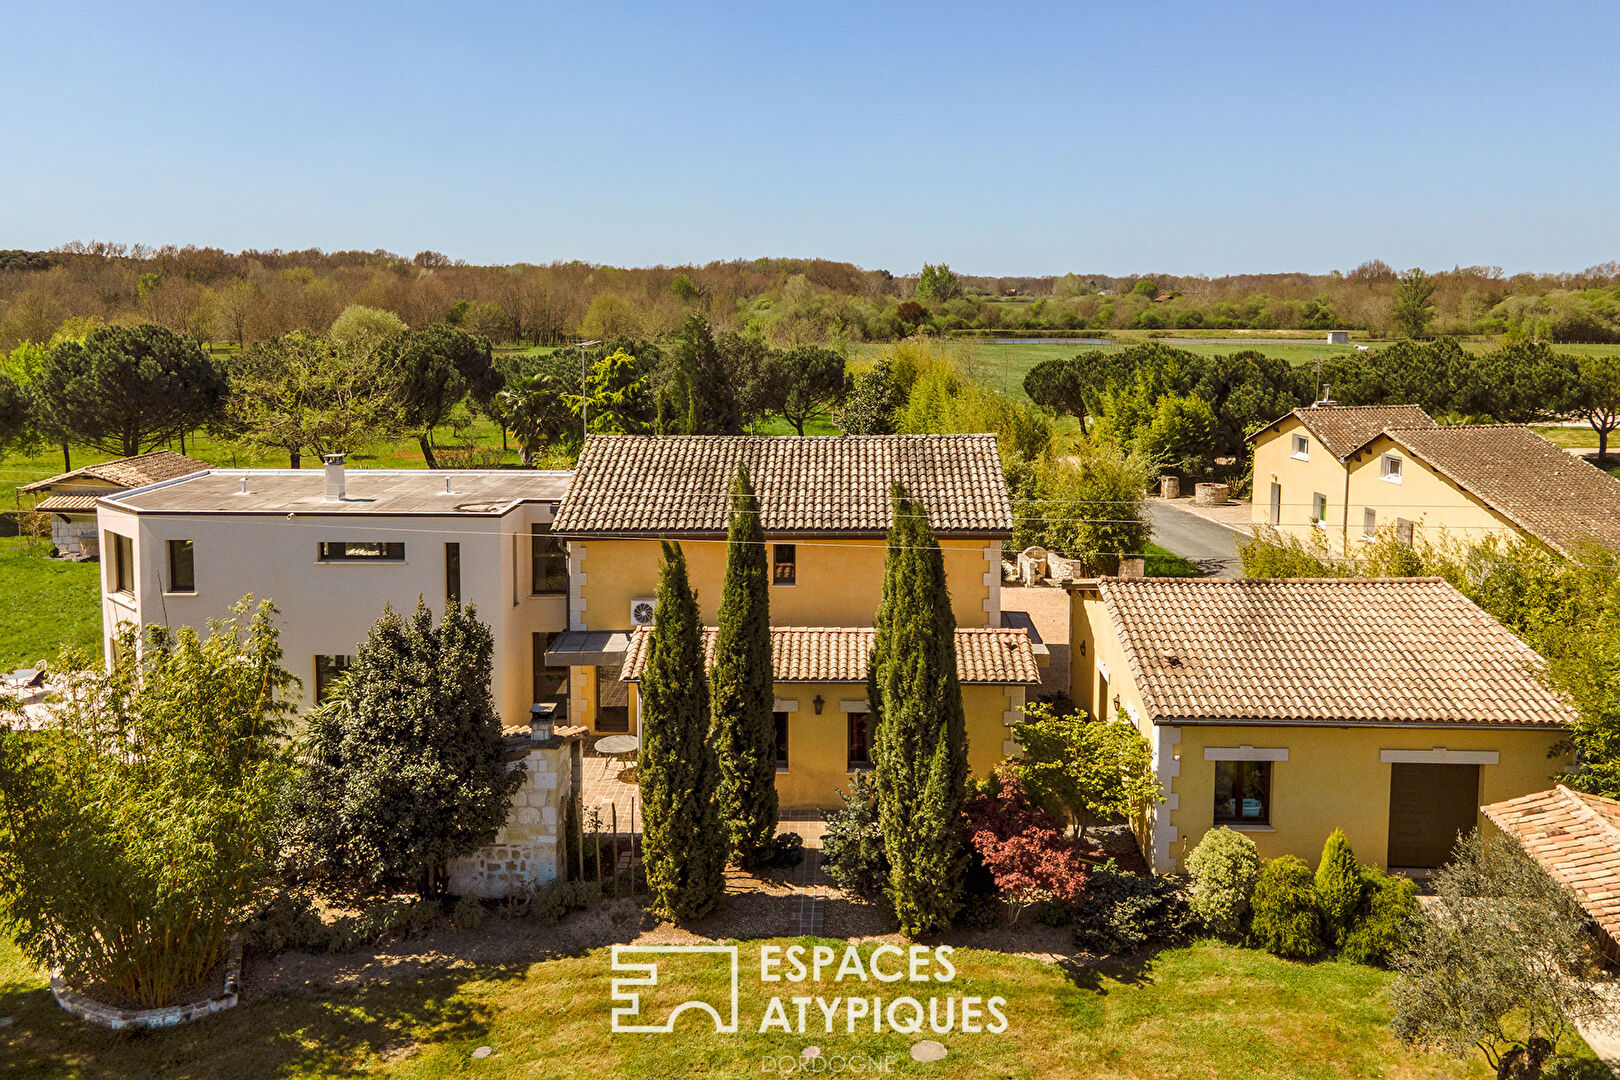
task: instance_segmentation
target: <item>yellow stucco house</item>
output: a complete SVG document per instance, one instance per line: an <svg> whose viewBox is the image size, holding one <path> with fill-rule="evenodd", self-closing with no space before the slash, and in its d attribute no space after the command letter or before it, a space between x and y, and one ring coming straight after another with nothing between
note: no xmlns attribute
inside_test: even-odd
<svg viewBox="0 0 1620 1080"><path fill-rule="evenodd" d="M1525 536L1567 556L1586 543L1620 548L1620 482L1521 425L1439 425L1415 405L1355 407L1321 403L1293 411L1253 434L1254 522L1303 538L1318 533L1332 552L1351 556L1383 526L1392 527L1402 539L1448 537L1469 543L1490 535Z"/></svg>
<svg viewBox="0 0 1620 1080"><path fill-rule="evenodd" d="M1005 626L1000 606L1001 542L1012 533L1012 513L993 435L788 437L590 436L551 531L569 550L570 630L554 637L536 660L536 682L567 680L569 721L598 733L637 733L639 726L636 691L661 563L660 538L681 542L704 623L716 622L725 566L730 483L739 462L747 465L759 499L772 577L771 600L778 742L778 794L783 809L835 808L851 773L868 767L871 731L865 687L875 614L881 595L890 488L897 481L926 506L943 552L953 610L972 768L982 776L1007 754L1008 725L1020 717L1028 687L1039 683L1038 656L1046 651L1023 626Z"/></svg>
<svg viewBox="0 0 1620 1080"><path fill-rule="evenodd" d="M1545 789L1571 762L1559 746L1574 715L1538 677L1539 655L1440 579L1365 579L1277 580L1105 578L1071 584L1072 695L1091 714L1126 717L1149 739L1165 800L1137 825L1144 852L1157 872L1175 872L1206 832L1222 825L1250 834L1264 859L1291 853L1314 863L1333 828L1344 828L1360 861L1385 868L1425 870L1445 862L1458 835L1485 822L1478 807Z"/></svg>

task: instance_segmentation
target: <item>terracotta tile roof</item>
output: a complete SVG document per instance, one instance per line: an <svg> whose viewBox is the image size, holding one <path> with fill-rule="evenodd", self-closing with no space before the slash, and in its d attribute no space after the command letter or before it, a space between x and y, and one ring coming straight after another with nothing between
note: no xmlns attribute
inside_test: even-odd
<svg viewBox="0 0 1620 1080"><path fill-rule="evenodd" d="M1265 431L1273 429L1290 417L1296 418L1336 457L1342 460L1388 427L1416 428L1436 426L1432 418L1418 405L1367 406L1314 405L1297 409L1250 436L1254 438Z"/></svg>
<svg viewBox="0 0 1620 1080"><path fill-rule="evenodd" d="M775 682L864 683L875 638L874 628L773 627L772 631L773 668ZM958 678L964 684L1039 684L1040 676L1028 633L1021 629L994 628L966 628L955 631ZM620 676L626 681L638 681L647 660L651 631L644 627L634 630ZM715 628L704 629L705 668L713 665L716 634Z"/></svg>
<svg viewBox="0 0 1620 1080"><path fill-rule="evenodd" d="M1382 433L1429 467L1465 489L1528 534L1566 556L1573 556L1584 542L1620 549L1620 481L1522 425L1460 425L1416 428L1392 428Z"/></svg>
<svg viewBox="0 0 1620 1080"><path fill-rule="evenodd" d="M754 436L639 436L595 435L587 439L572 486L557 512L553 530L567 535L615 534L656 535L724 533L727 524L729 487L738 462L746 463L761 503L763 528L769 533L881 533L890 525L889 488L897 480L926 505L935 530L998 535L1011 533L1012 515L994 435L927 435L784 437Z"/></svg>
<svg viewBox="0 0 1620 1080"><path fill-rule="evenodd" d="M213 468L212 464L168 450L159 450L132 457L123 458L88 466L20 487L20 491L29 492L49 489L55 485L71 480L87 478L103 480L119 488L133 488Z"/></svg>
<svg viewBox="0 0 1620 1080"><path fill-rule="evenodd" d="M1595 795L1574 792L1560 784L1552 789L1481 807L1490 821L1520 842L1526 851L1555 879L1570 889L1591 918L1613 940L1620 941L1620 802Z"/></svg>
<svg viewBox="0 0 1620 1080"><path fill-rule="evenodd" d="M34 506L34 510L40 512L94 512L98 498L104 493L53 494L40 501Z"/></svg>
<svg viewBox="0 0 1620 1080"><path fill-rule="evenodd" d="M1543 662L1532 649L1441 579L1155 579L1102 579L1095 586L1121 643L1151 721L1163 723L1250 721L1275 723L1566 726L1574 714L1537 676Z"/></svg>

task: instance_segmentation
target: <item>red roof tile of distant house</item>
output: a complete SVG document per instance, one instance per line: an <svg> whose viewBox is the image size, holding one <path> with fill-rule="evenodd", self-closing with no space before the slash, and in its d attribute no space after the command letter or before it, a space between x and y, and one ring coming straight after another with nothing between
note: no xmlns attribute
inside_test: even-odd
<svg viewBox="0 0 1620 1080"><path fill-rule="evenodd" d="M1349 406L1329 404L1318 404L1296 409L1249 436L1251 440L1266 431L1272 430L1291 417L1296 418L1336 457L1342 460L1389 427L1409 428L1436 427L1435 421L1418 405Z"/></svg>

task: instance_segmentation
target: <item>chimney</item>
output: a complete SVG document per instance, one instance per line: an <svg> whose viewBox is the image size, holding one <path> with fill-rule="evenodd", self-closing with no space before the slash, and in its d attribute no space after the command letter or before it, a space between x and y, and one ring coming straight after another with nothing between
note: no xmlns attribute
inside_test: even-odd
<svg viewBox="0 0 1620 1080"><path fill-rule="evenodd" d="M1322 388L1322 398L1313 404L1316 406L1333 406L1337 404L1331 398L1331 385L1324 385Z"/></svg>
<svg viewBox="0 0 1620 1080"><path fill-rule="evenodd" d="M345 455L341 453L324 455L325 469L325 500L330 501L342 501L345 497Z"/></svg>
<svg viewBox="0 0 1620 1080"><path fill-rule="evenodd" d="M1135 555L1133 556L1121 556L1119 561L1118 576L1122 579L1142 579L1145 575L1145 560L1143 556Z"/></svg>

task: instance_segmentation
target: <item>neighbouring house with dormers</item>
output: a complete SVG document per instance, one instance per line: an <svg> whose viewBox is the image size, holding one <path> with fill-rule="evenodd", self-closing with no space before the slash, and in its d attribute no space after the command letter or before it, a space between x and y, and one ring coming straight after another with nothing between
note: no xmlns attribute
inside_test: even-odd
<svg viewBox="0 0 1620 1080"><path fill-rule="evenodd" d="M1129 720L1149 740L1164 799L1136 824L1143 851L1159 873L1184 869L1184 859L1211 828L1228 827L1249 834L1264 859L1292 853L1314 864L1332 830L1342 827L1362 862L1390 869L1426 870L1447 861L1458 835L1486 824L1479 807L1541 791L1572 762L1564 741L1575 714L1538 676L1543 660L1517 637L1441 579L1103 579L1073 583L1071 590L1072 697L1089 714Z"/></svg>
<svg viewBox="0 0 1620 1080"><path fill-rule="evenodd" d="M552 527L569 545L570 624L548 650L548 664L570 673L570 721L602 734L639 731L636 692L662 559L660 538L681 543L704 623L714 626L726 564L729 489L738 464L746 464L759 499L770 567L780 804L785 808L839 807L838 793L853 772L869 767L872 728L865 688L875 617L881 594L892 484L899 482L926 507L943 552L954 615L972 769L982 776L1009 753L1007 726L1021 715L1027 688L1039 682L1038 656L1046 651L1023 625L1007 625L1000 607L1002 541L1012 535L1012 513L993 435L917 435L812 437L596 435L587 439L571 486Z"/></svg>
<svg viewBox="0 0 1620 1080"><path fill-rule="evenodd" d="M1522 425L1438 425L1417 406L1344 406L1321 403L1295 410L1250 436L1253 449L1253 522L1302 538L1320 537L1333 553L1354 556L1359 543L1370 541L1381 527L1390 526L1401 539L1446 537L1466 544L1492 535L1529 538L1569 557L1586 544L1620 548L1620 482Z"/></svg>

